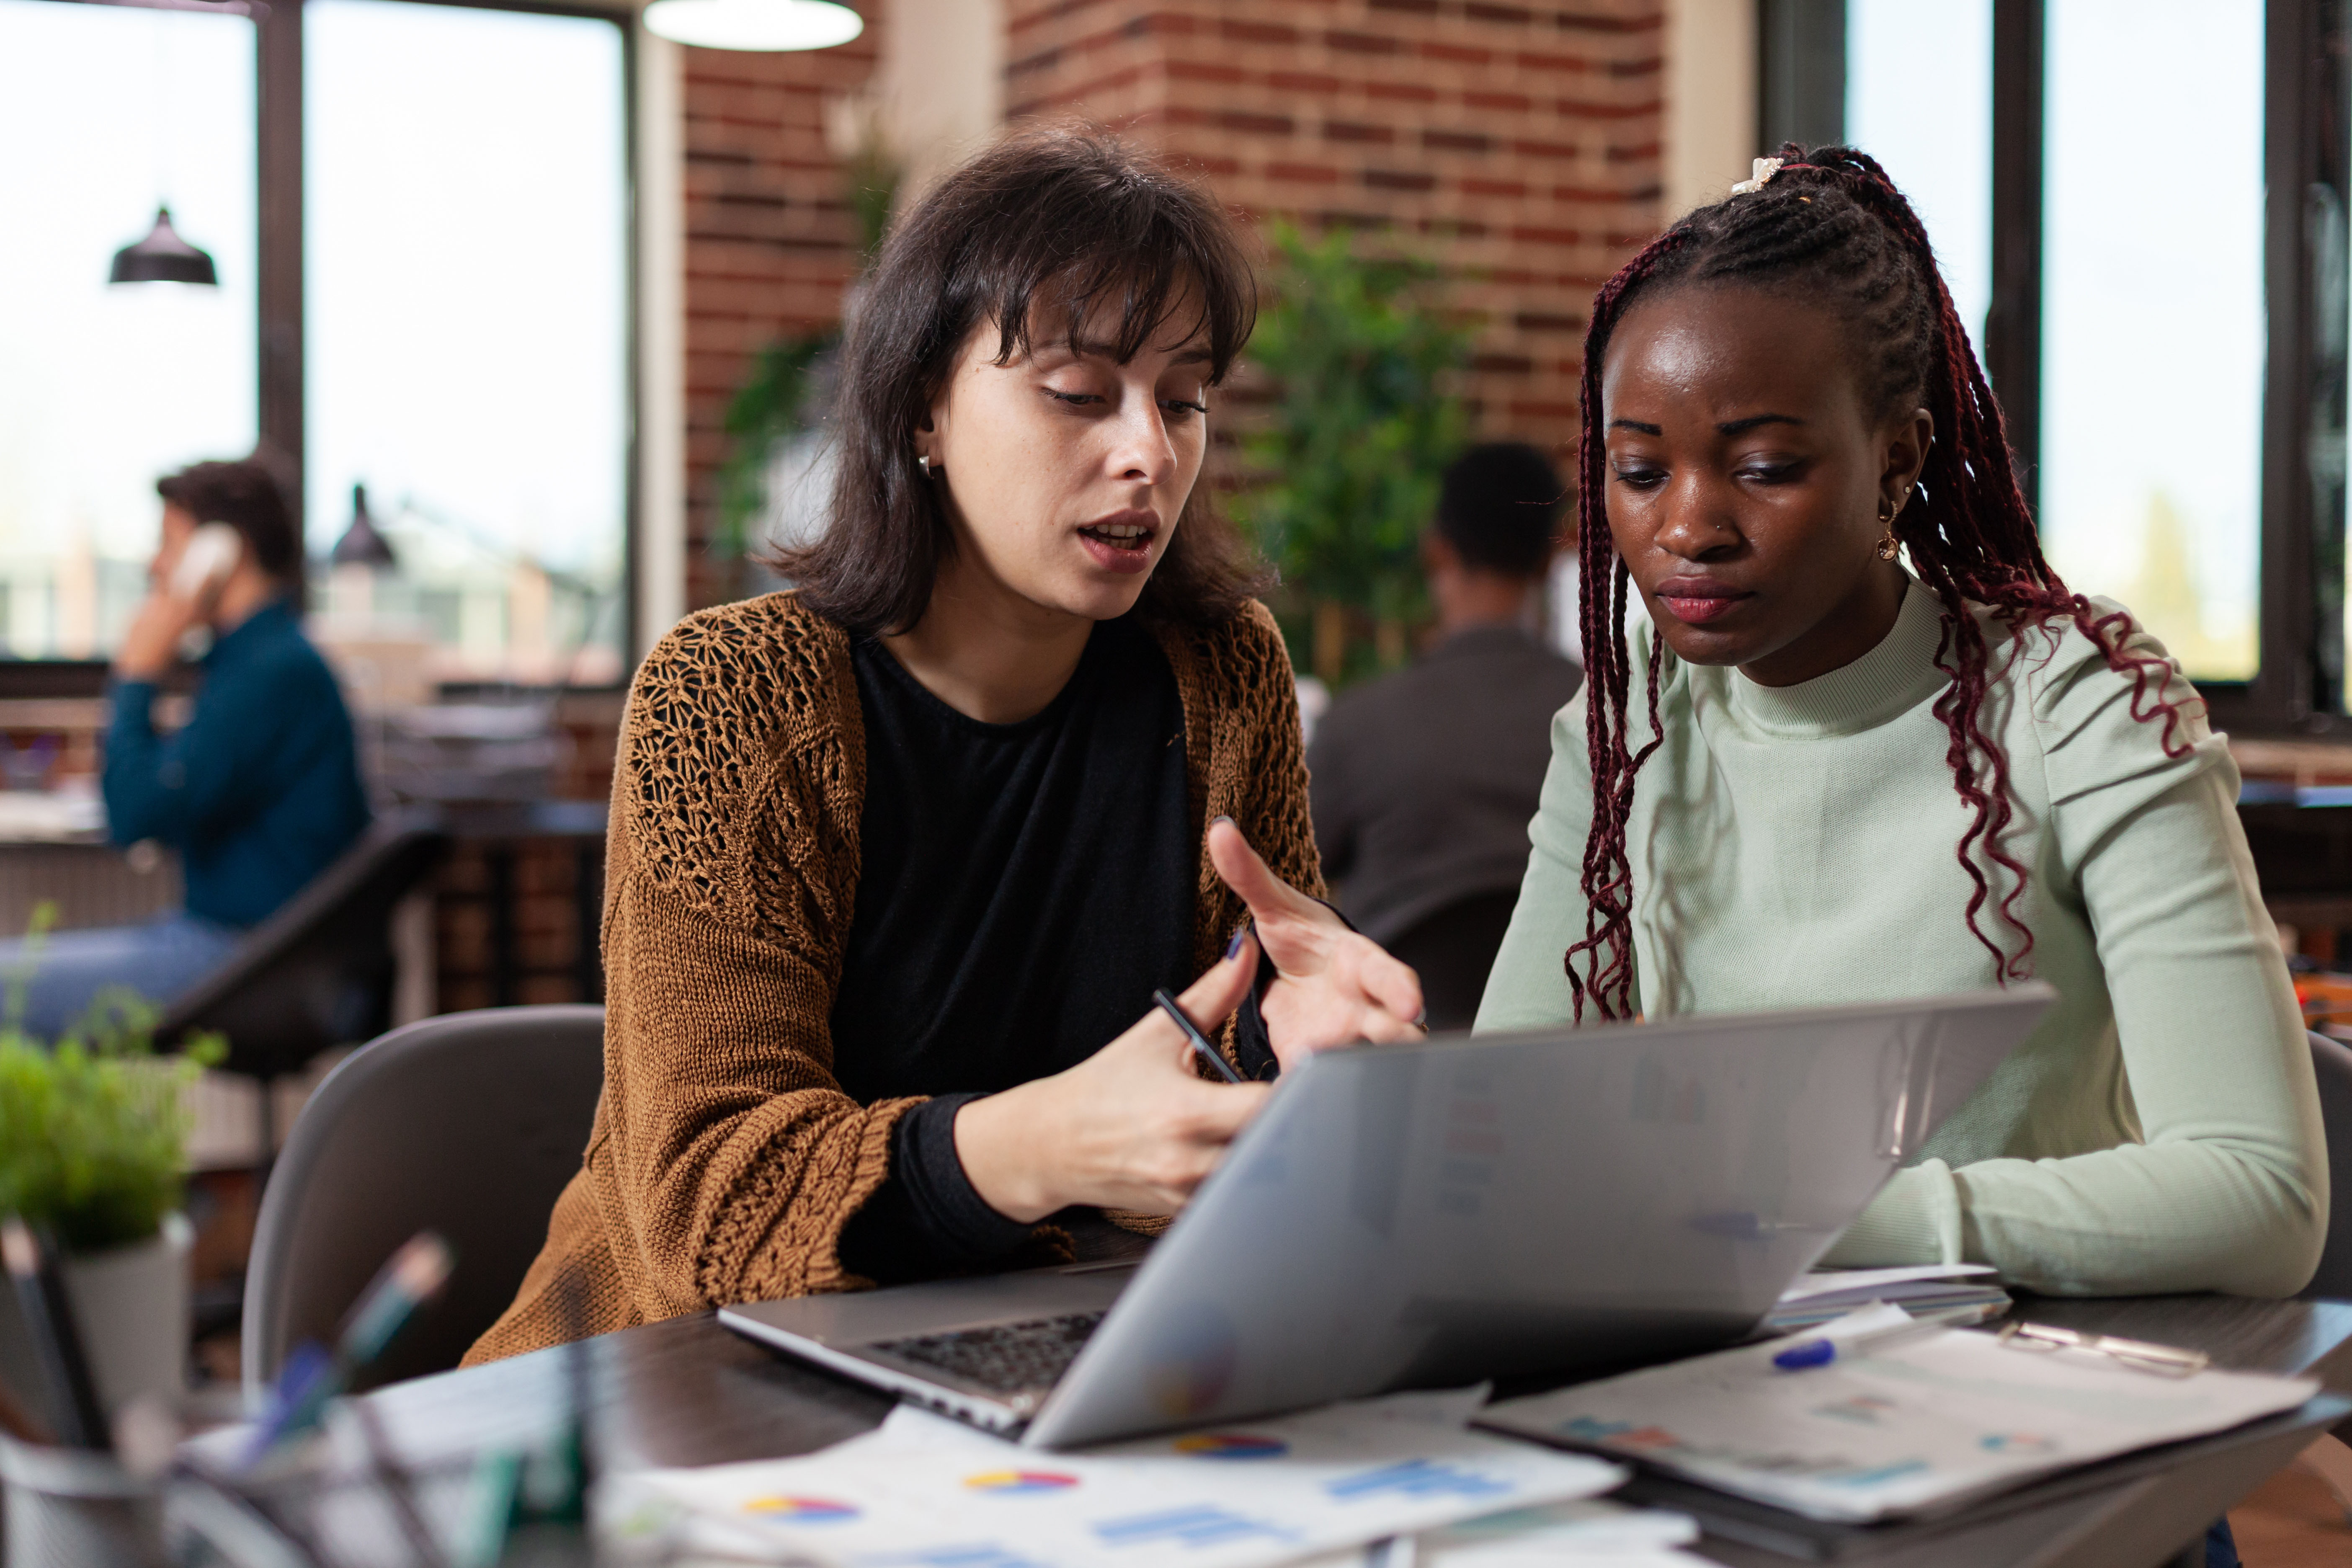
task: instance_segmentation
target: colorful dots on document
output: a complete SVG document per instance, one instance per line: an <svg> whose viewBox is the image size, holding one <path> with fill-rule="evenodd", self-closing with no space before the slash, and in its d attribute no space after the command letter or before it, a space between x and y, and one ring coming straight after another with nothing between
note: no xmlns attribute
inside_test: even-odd
<svg viewBox="0 0 2352 1568"><path fill-rule="evenodd" d="M824 1499L784 1496L762 1496L743 1504L744 1510L772 1521L800 1524L835 1523L856 1518L861 1511L855 1505Z"/></svg>
<svg viewBox="0 0 2352 1568"><path fill-rule="evenodd" d="M963 1485L970 1489L1002 1495L1058 1491L1078 1485L1078 1478L1066 1473L1035 1470L1006 1469L981 1473L965 1479Z"/></svg>

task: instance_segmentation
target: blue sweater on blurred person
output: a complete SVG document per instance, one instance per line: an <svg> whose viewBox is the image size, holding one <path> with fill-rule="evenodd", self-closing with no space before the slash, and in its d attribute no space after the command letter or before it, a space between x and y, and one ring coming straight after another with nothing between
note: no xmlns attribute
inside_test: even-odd
<svg viewBox="0 0 2352 1568"><path fill-rule="evenodd" d="M155 838L180 852L188 913L229 927L251 927L278 910L363 833L370 816L358 766L352 725L332 674L300 630L291 603L282 599L266 605L217 639L202 662L204 681L187 725L169 737L159 736L151 717L156 689L151 681L117 682L101 783L110 835L119 845Z"/></svg>

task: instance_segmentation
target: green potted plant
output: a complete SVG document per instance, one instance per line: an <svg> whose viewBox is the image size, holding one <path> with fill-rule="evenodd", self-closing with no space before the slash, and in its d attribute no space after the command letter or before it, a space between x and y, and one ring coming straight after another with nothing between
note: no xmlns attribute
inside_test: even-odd
<svg viewBox="0 0 2352 1568"><path fill-rule="evenodd" d="M1295 226L1276 222L1268 232L1275 260L1271 306L1263 312L1248 354L1252 364L1276 384L1273 416L1242 440L1253 479L1234 508L1284 581L1278 609L1294 641L1294 659L1332 687L1405 661L1408 629L1428 613L1416 546L1434 510L1443 468L1464 445L1469 418L1452 384L1469 355L1470 332L1437 308L1438 269L1428 261L1342 229L1311 242Z"/></svg>
<svg viewBox="0 0 2352 1568"><path fill-rule="evenodd" d="M188 1263L193 1234L183 1214L187 1124L184 1090L225 1048L216 1036L195 1038L177 1056L157 1056L152 1037L160 1010L128 988L109 988L81 1019L54 1040L37 1039L23 1026L26 974L6 975L5 1003L0 1003L0 1211L47 1228L64 1252L63 1271L101 1401L111 1411L142 1394L174 1394L183 1387L190 1323ZM0 1371L28 1394L39 1386L26 1378L30 1354L11 1292L0 1295ZM33 922L37 941L51 919L45 908Z"/></svg>

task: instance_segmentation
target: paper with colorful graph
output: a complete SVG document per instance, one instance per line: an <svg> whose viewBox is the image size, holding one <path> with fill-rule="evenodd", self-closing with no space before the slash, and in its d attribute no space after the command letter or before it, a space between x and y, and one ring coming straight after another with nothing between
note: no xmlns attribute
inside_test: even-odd
<svg viewBox="0 0 2352 1568"><path fill-rule="evenodd" d="M602 1524L608 1542L859 1568L1259 1568L1510 1510L1593 1496L1623 1479L1621 1468L1466 1429L1483 1389L1350 1403L1296 1415L1061 1454L1030 1451L904 1408L879 1432L802 1458L637 1473L616 1488Z"/></svg>
<svg viewBox="0 0 2352 1568"><path fill-rule="evenodd" d="M2216 1432L2298 1406L2319 1389L2316 1382L2213 1370L2173 1379L2091 1352L2012 1349L1984 1331L1937 1329L1873 1345L1860 1339L1909 1322L1900 1309L1879 1305L1824 1327L1822 1338L1856 1338L1856 1349L1824 1364L1790 1372L1773 1363L1795 1341L1769 1341L1499 1404L1478 1414L1480 1426L1641 1460L1721 1489L1818 1518L1861 1522L1943 1510L2046 1475L2158 1444Z"/></svg>

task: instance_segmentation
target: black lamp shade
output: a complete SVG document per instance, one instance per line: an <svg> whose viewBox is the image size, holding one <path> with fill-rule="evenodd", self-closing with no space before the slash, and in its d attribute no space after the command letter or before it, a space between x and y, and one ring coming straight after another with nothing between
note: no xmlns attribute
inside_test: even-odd
<svg viewBox="0 0 2352 1568"><path fill-rule="evenodd" d="M205 251L187 243L173 229L167 207L161 207L152 231L140 241L115 253L110 281L115 284L163 281L217 287L218 280L213 258Z"/></svg>
<svg viewBox="0 0 2352 1568"><path fill-rule="evenodd" d="M388 569L396 568L396 559L387 541L374 524L367 505L364 485L353 485L353 514L350 525L331 551L331 562L336 565L356 564Z"/></svg>

